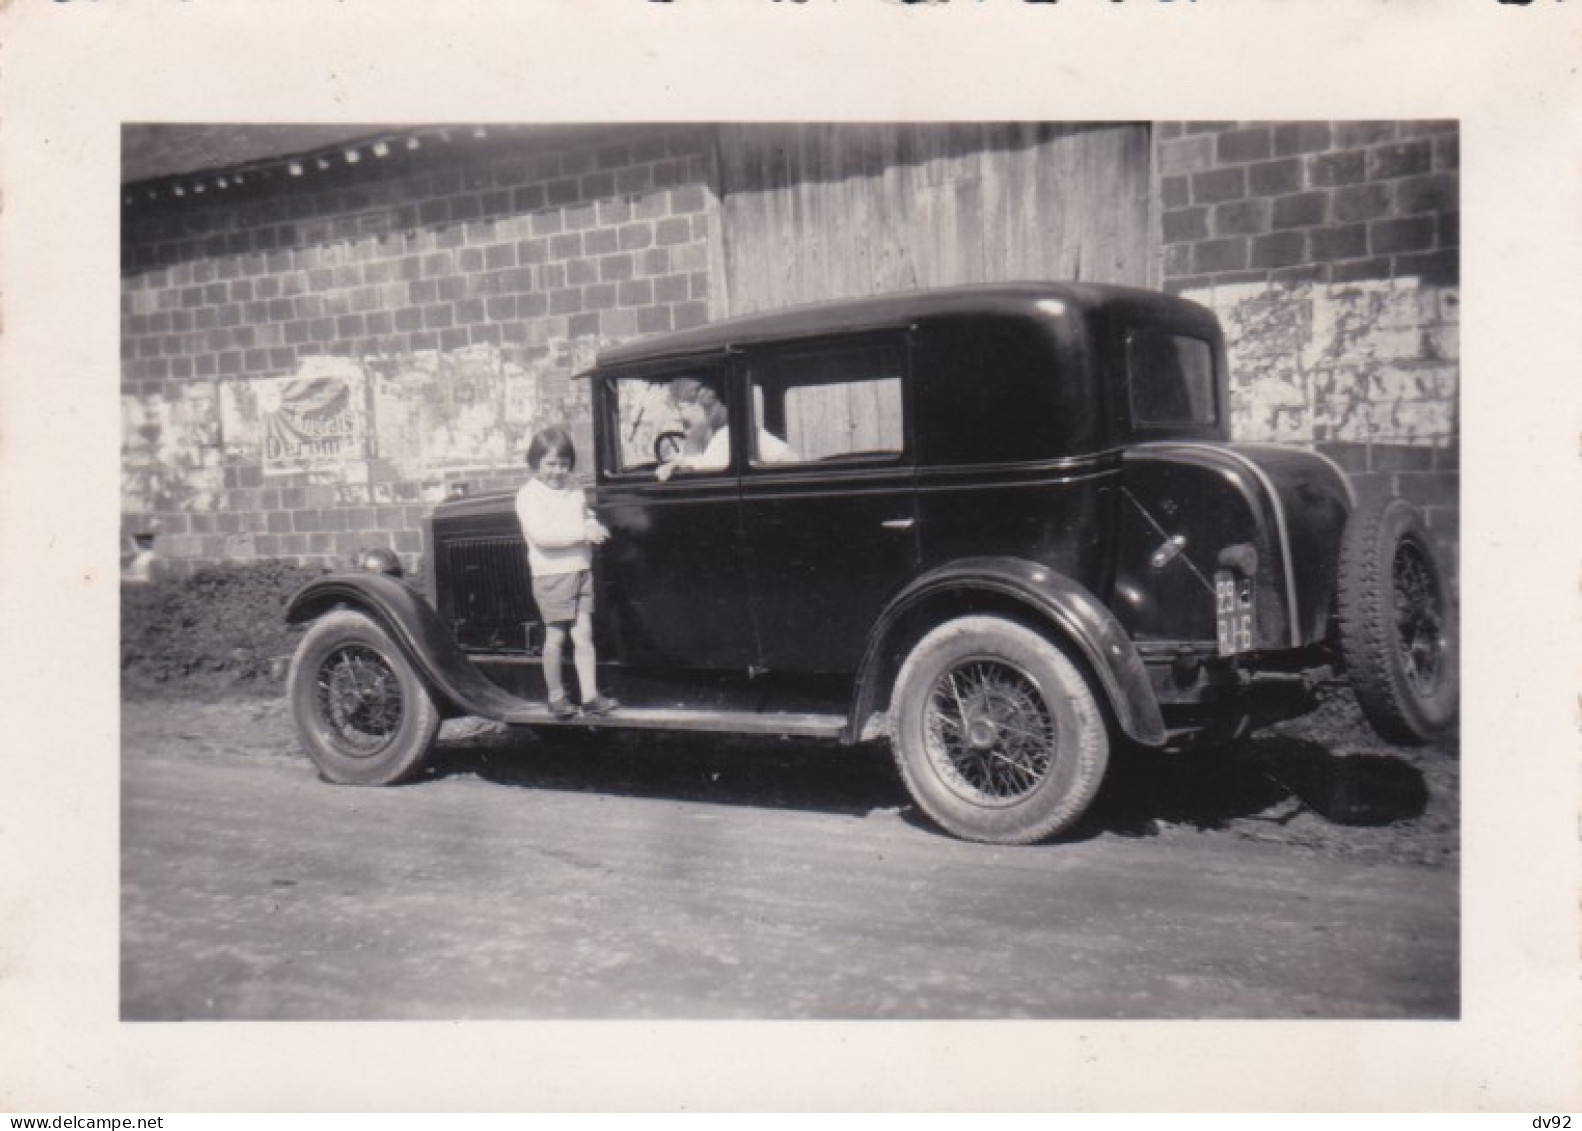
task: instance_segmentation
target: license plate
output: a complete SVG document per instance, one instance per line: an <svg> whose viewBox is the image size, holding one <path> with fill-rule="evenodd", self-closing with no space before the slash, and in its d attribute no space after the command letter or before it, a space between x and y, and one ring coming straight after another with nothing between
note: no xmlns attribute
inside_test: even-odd
<svg viewBox="0 0 1582 1131"><path fill-rule="evenodd" d="M1216 615L1218 650L1219 655L1230 655L1251 651L1253 647L1253 580L1225 570L1221 570L1215 573Z"/></svg>

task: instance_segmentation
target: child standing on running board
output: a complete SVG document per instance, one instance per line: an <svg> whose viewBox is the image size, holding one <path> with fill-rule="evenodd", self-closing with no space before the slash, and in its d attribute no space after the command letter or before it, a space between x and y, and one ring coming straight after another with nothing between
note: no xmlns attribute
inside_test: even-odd
<svg viewBox="0 0 1582 1131"><path fill-rule="evenodd" d="M569 630L584 715L597 716L616 710L618 702L598 693L592 618L594 602L591 573L591 547L605 543L610 533L589 511L583 490L569 482L576 458L573 442L564 429L550 428L539 431L530 442L526 462L535 475L521 488L516 497L516 511L527 544L533 595L545 627L543 668L548 691L548 709L557 720L576 718L580 710L566 696L562 675L564 647Z"/></svg>

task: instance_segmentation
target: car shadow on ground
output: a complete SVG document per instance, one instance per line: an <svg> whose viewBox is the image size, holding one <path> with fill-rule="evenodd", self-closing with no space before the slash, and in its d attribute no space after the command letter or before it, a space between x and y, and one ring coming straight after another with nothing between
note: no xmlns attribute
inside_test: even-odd
<svg viewBox="0 0 1582 1131"><path fill-rule="evenodd" d="M1336 826L1385 826L1414 820L1425 814L1430 796L1424 773L1404 759L1387 753L1337 754L1321 743L1283 735L1253 739L1236 749L1177 754L1125 749L1116 753L1099 794L1086 818L1072 831L1071 840L1107 833L1126 836L1154 836L1167 824L1207 831L1224 829L1241 820L1284 825L1305 812Z"/></svg>
<svg viewBox="0 0 1582 1131"><path fill-rule="evenodd" d="M515 788L563 790L741 807L800 810L861 817L876 811L896 810L912 824L935 831L935 826L912 805L884 743L849 748L823 742L638 731L565 729L545 736L519 727L444 736L418 782L466 775ZM1280 825L1305 812L1340 826L1383 826L1412 820L1424 814L1430 794L1421 770L1386 751L1341 755L1312 740L1273 735L1248 741L1238 749L1173 755L1125 748L1114 752L1104 784L1089 812L1061 841L1084 840L1107 834L1125 837L1155 836L1167 825L1219 831L1246 819Z"/></svg>
<svg viewBox="0 0 1582 1131"><path fill-rule="evenodd" d="M650 731L598 730L568 727L540 733L520 728L442 740L417 781L468 774L496 784L520 788L560 790L734 806L802 810L857 816L908 804L885 747L869 745L846 749L832 742Z"/></svg>

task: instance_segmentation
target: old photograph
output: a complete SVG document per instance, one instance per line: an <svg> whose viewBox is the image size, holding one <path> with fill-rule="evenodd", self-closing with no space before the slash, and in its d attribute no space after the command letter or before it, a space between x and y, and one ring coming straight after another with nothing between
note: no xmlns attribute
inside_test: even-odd
<svg viewBox="0 0 1582 1131"><path fill-rule="evenodd" d="M333 0L225 6L168 0L21 1L0 14L0 543L7 776L0 802L0 1100L16 1120L162 1126L214 1112L388 1113L1009 1113L1508 1112L1525 1127L1578 1106L1578 689L1582 673L1577 254L1582 248L1575 40L1582 8L1565 0L1058 0Z"/></svg>
<svg viewBox="0 0 1582 1131"><path fill-rule="evenodd" d="M1452 118L1113 121L124 123L120 137L120 639L119 1016L123 1022L576 1020L775 1021L1457 1020L1461 1015L1461 125Z"/></svg>

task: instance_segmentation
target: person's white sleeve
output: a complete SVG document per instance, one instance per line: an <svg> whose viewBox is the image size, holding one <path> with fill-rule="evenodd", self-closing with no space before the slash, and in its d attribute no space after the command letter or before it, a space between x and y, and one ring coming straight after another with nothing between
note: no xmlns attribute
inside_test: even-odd
<svg viewBox="0 0 1582 1131"><path fill-rule="evenodd" d="M762 463L798 462L801 457L790 445L771 432L761 428L758 432L758 458Z"/></svg>
<svg viewBox="0 0 1582 1131"><path fill-rule="evenodd" d="M723 427L713 434L702 453L690 461L690 466L699 470L718 470L726 468L729 464L729 427Z"/></svg>

